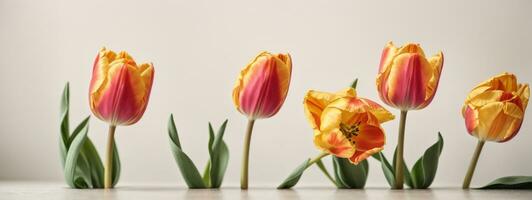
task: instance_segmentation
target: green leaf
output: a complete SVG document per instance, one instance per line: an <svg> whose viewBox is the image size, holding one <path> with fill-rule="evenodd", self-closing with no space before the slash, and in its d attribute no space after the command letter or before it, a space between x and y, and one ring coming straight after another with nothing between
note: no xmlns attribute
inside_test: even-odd
<svg viewBox="0 0 532 200"><path fill-rule="evenodd" d="M116 142L113 141L113 161L112 178L112 184L113 188L118 182L120 177L121 168L121 164L117 147Z"/></svg>
<svg viewBox="0 0 532 200"><path fill-rule="evenodd" d="M358 78L356 78L351 85L352 88L355 89L356 89L358 82Z"/></svg>
<svg viewBox="0 0 532 200"><path fill-rule="evenodd" d="M412 180L412 184L413 188L420 189L424 189L429 187L432 183L435 177L437 170L440 155L443 148L444 142L442 137L440 133L438 133L438 141L426 150L423 156L417 160L412 169L411 174Z"/></svg>
<svg viewBox="0 0 532 200"><path fill-rule="evenodd" d="M227 167L229 159L229 152L228 148L226 144L223 140L223 138L228 121L227 118L221 126L218 131L212 143L212 149L213 150L209 151L210 155L210 164L211 162L210 169L210 187L214 188L218 188L221 186Z"/></svg>
<svg viewBox="0 0 532 200"><path fill-rule="evenodd" d="M168 131L170 139L170 143L171 149L180 171L183 177L189 188L205 188L207 187L204 182L198 170L190 158L183 152L176 128L174 122L173 115L171 115L168 124Z"/></svg>
<svg viewBox="0 0 532 200"><path fill-rule="evenodd" d="M288 189L296 185L299 180L301 177L305 169L306 170L307 169L310 159L307 159L293 171L292 172L277 188L278 189Z"/></svg>
<svg viewBox="0 0 532 200"><path fill-rule="evenodd" d="M316 161L316 164L321 171L327 176L327 178L333 181L336 187L337 186L339 188L343 188L341 184L340 186L337 181L331 177L331 176L327 169L323 163L321 159L320 159Z"/></svg>
<svg viewBox="0 0 532 200"><path fill-rule="evenodd" d="M340 169L338 169L338 165L336 164L334 160L332 160L333 165L334 175L335 181L337 185L337 188L342 189L346 189L350 187L344 183L343 182L340 177L338 173L336 172Z"/></svg>
<svg viewBox="0 0 532 200"><path fill-rule="evenodd" d="M211 174L210 176L211 170L211 163L212 147L214 140L215 135L211 123L208 123L209 132L208 150L209 156L209 160L208 160L204 170L203 177L203 181L207 187L212 187L211 180Z"/></svg>
<svg viewBox="0 0 532 200"><path fill-rule="evenodd" d="M532 189L532 176L507 176L509 177L505 177L499 178L482 187L477 189Z"/></svg>
<svg viewBox="0 0 532 200"><path fill-rule="evenodd" d="M68 81L65 85L62 95L60 109L61 120L60 131L61 138L60 141L60 148L61 162L64 169L64 167L68 146L70 145L69 140L70 135L69 126L69 84Z"/></svg>
<svg viewBox="0 0 532 200"><path fill-rule="evenodd" d="M73 138L69 148L68 149L65 161L65 167L64 171L65 179L68 185L73 188L85 187L89 187L89 182L91 181L90 174L90 166L85 165L87 159L82 159L78 163L78 159L80 156L81 149L87 137L88 128L88 124L89 116L79 125L83 125L82 128L77 135ZM81 176L76 176L76 174L81 174ZM83 181L78 179L84 179L84 184ZM84 156L81 157L84 158Z"/></svg>
<svg viewBox="0 0 532 200"><path fill-rule="evenodd" d="M90 171L92 182L93 187L96 188L103 188L104 186L104 167L100 158L100 157L91 140L87 137L86 141L85 141L81 151L82 155L86 158L87 162L90 163Z"/></svg>
<svg viewBox="0 0 532 200"><path fill-rule="evenodd" d="M367 160L363 161L357 165L351 163L348 159L344 158L339 158L333 155L333 163L337 180L337 182L340 182L342 186L352 189L359 189L364 188L367 178L369 167Z"/></svg>
<svg viewBox="0 0 532 200"><path fill-rule="evenodd" d="M377 153L379 154L373 154L372 157L376 159L381 163L381 167L383 171L383 173L387 181L391 188L395 183L395 170L391 164L389 162L382 152Z"/></svg>

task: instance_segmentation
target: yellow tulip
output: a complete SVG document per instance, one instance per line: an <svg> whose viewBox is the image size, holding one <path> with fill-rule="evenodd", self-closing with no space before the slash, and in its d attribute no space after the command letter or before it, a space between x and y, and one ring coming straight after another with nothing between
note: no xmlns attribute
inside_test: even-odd
<svg viewBox="0 0 532 200"><path fill-rule="evenodd" d="M329 93L310 90L307 94L304 101L304 106L306 115L314 131L314 142L317 148L327 153L332 154L338 157L347 158L353 163L357 164L373 154L380 152L385 144L385 134L380 124L390 120L394 119L394 115L378 104L368 99L357 97L356 92L353 88L348 88L337 93Z"/></svg>
<svg viewBox="0 0 532 200"><path fill-rule="evenodd" d="M468 132L480 140L487 141L505 142L513 138L518 132L523 121L525 110L527 106L530 95L529 84L518 84L515 75L507 73L503 73L481 83L474 88L466 98L462 111Z"/></svg>
<svg viewBox="0 0 532 200"><path fill-rule="evenodd" d="M465 189L469 188L481 151L486 141L503 142L509 141L518 133L523 121L525 111L529 101L530 93L529 84L518 83L515 75L506 72L489 79L476 86L468 95L462 108L462 114L465 120L466 128L469 133L479 139L462 186Z"/></svg>

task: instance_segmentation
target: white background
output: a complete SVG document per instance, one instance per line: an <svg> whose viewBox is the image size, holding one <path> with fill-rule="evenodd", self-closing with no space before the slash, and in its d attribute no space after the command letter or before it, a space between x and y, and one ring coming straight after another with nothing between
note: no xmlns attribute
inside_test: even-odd
<svg viewBox="0 0 532 200"><path fill-rule="evenodd" d="M466 133L460 109L467 93L476 84L504 71L516 73L519 81L531 83L532 1L400 1L286 1L126 1L50 1L0 0L0 180L17 180L63 181L58 151L60 94L66 81L71 82L71 124L77 124L90 113L87 93L94 58L101 47L130 52L138 62L151 61L155 67L155 81L148 109L139 124L117 128L117 138L123 165L120 185L130 182L166 182L184 185L170 150L166 127L169 114L174 113L184 150L191 156L201 171L207 158L207 122L212 121L217 126L227 117L229 122L225 138L232 154L224 186L235 186L239 183L241 148L246 119L235 110L231 98L233 85L241 68L261 50L292 53L293 73L290 90L284 106L275 117L256 122L251 151L250 186L277 186L302 160L319 154L312 144L312 132L303 113L302 99L308 89L336 91L349 85L354 78L359 77L359 95L379 101L375 85L375 78L382 48L390 39L399 45L409 41L420 43L428 56L443 50L446 59L439 87L433 103L423 110L410 112L407 120L406 159L411 167L424 150L436 141L438 131L442 132L445 144L434 186L460 186L477 140ZM520 134L506 144L488 143L482 153L472 185L480 185L500 176L513 175L531 175L532 115L528 110ZM100 152L104 149L107 125L95 118L91 118L89 135L95 142ZM299 185L332 186L316 168L312 167L303 176ZM370 158L369 186L387 186L378 163ZM390 156L396 143L398 120L384 124L387 135L386 155ZM398 116L398 110L391 111Z"/></svg>

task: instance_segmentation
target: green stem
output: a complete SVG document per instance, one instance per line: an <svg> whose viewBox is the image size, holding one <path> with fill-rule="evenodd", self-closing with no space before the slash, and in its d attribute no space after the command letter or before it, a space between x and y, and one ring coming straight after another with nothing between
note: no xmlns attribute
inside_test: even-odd
<svg viewBox="0 0 532 200"><path fill-rule="evenodd" d="M406 110L402 110L401 112L399 129L398 138L395 167L395 184L392 189L403 189L404 178L403 173L403 165L404 160L403 160L405 129L406 119L407 115L407 111Z"/></svg>
<svg viewBox="0 0 532 200"><path fill-rule="evenodd" d="M466 175L464 179L462 188L465 189L469 189L470 185L475 169L481 152L484 145L485 141L479 140L476 147L475 151L472 158Z"/></svg>
<svg viewBox="0 0 532 200"><path fill-rule="evenodd" d="M307 168L314 164L315 164L320 161L321 161L321 159L331 154L324 152L322 152L322 153L315 157L314 159L310 160L306 167ZM327 178L336 186L338 186L337 185L336 181L335 181L327 170L323 165L323 167L318 165L318 167Z"/></svg>
<svg viewBox="0 0 532 200"><path fill-rule="evenodd" d="M112 178L113 160L113 150L114 138L116 127L115 125L110 125L109 128L108 139L107 143L106 156L105 166L104 173L104 188L108 189L113 187L112 182L113 182Z"/></svg>
<svg viewBox="0 0 532 200"><path fill-rule="evenodd" d="M253 119L249 119L247 126L243 148L242 166L241 173L241 189L245 189L244 190L248 188L248 176L249 158L249 154L251 138L253 128L255 120Z"/></svg>

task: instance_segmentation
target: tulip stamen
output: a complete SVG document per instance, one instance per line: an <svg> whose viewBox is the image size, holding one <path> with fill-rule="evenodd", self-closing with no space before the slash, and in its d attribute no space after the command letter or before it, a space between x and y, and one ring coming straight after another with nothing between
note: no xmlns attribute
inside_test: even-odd
<svg viewBox="0 0 532 200"><path fill-rule="evenodd" d="M360 127L360 122L356 122L356 123L351 125L347 125L343 123L340 123L340 130L345 137L352 143L354 144L355 143L354 139L357 135L358 136L360 130L359 125Z"/></svg>

